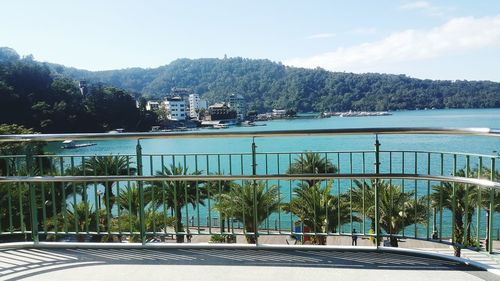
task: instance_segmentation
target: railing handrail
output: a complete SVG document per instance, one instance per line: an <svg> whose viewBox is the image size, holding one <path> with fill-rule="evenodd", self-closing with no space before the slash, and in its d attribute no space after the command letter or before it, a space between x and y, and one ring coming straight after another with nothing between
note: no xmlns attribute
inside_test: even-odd
<svg viewBox="0 0 500 281"><path fill-rule="evenodd" d="M69 139L76 140L106 140L121 139L125 140L150 139L194 138L230 138L253 137L278 137L301 136L314 136L359 135L372 135L377 134L381 135L400 134L422 134L453 135L480 136L500 137L500 129L484 128L444 128L422 127L386 127L384 128L352 128L330 129L287 130L259 131L216 132L154 132L132 133L84 133L62 134L22 134L0 135L0 143L5 142L34 141L61 141Z"/></svg>
<svg viewBox="0 0 500 281"><path fill-rule="evenodd" d="M362 154L375 153L374 150L363 149L365 150L315 150L282 152L276 151L268 151L256 152L256 155L293 155L304 154L307 152L311 152L323 154ZM403 150L400 149L396 150L380 150L380 153L401 153L436 154L466 156L490 158L500 158L500 155L483 154L475 153L450 151L422 150ZM152 156L156 157L161 156L169 156L167 157L176 156L201 156L239 156L243 155L248 156L253 154L250 152L226 152L222 153L210 152L200 152L186 153L180 152L178 153L144 153L141 155L147 157ZM106 155L96 154L37 154L32 157L44 158L65 157L65 158L74 157L97 157L106 156ZM114 154L107 154L113 156L135 157L137 154L129 153L116 153ZM23 154L17 155L0 155L0 158L12 158L16 157L20 158L27 157Z"/></svg>
<svg viewBox="0 0 500 281"><path fill-rule="evenodd" d="M245 180L318 180L341 179L396 179L419 180L425 180L466 184L475 185L485 188L495 188L500 190L500 183L485 179L470 178L454 176L441 176L422 174L390 173L324 173L322 174L284 174L262 175L186 175L161 176L159 175L151 176L140 176L132 175L120 176L116 175L106 176L10 176L0 177L0 183L19 182L43 183L52 182L95 182L118 181L222 181Z"/></svg>

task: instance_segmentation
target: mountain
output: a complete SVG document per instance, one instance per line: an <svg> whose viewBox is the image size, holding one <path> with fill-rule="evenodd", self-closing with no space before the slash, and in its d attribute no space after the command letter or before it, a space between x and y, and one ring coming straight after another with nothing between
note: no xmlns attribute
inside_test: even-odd
<svg viewBox="0 0 500 281"><path fill-rule="evenodd" d="M165 66L147 69L139 68L93 72L52 64L47 64L53 73L79 80L84 79L91 83L103 83L141 94L147 98L160 98L168 94L173 87L190 88L212 103L220 101L226 101L231 94L241 94L245 99L249 109L259 112L267 111L273 108L292 109L300 112L321 111L366 110L408 110L428 108L500 108L500 83L488 81L443 81L415 79L404 75L395 75L371 73L359 74L327 71L320 68L308 69L289 67L272 61L237 58L216 59L212 58L203 59L178 59Z"/></svg>
<svg viewBox="0 0 500 281"><path fill-rule="evenodd" d="M117 128L123 128L134 131L142 131L149 130L157 121L156 114L136 107L136 99L126 91L97 83L88 87L84 92L79 89L77 81L54 73L48 65L33 60L32 56L21 58L14 50L7 48L0 48L0 127L5 128L29 128L34 131L46 133L81 132L102 132Z"/></svg>

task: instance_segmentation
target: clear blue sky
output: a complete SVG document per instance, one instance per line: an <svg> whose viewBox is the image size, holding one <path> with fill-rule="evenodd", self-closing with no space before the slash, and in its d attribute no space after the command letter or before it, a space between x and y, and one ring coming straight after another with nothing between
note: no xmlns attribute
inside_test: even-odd
<svg viewBox="0 0 500 281"><path fill-rule="evenodd" d="M71 1L65 0L1 0L0 5L0 45L14 48L22 55L33 54L36 60L53 62L84 69L101 70L134 67L155 67L166 64L178 58L228 57L264 58L290 65L313 68L318 66L329 70L361 73L366 72L403 73L414 77L436 79L500 80L500 0L472 1L417 1L405 0L383 1L322 1L262 0L242 1L204 0L154 1L104 0Z"/></svg>

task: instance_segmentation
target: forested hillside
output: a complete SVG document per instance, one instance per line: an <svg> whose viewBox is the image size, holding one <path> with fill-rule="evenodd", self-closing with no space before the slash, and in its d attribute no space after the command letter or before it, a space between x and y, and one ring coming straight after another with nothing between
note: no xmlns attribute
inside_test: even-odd
<svg viewBox="0 0 500 281"><path fill-rule="evenodd" d="M125 91L115 87L111 87L96 83L91 86L88 94L84 95L80 92L77 81L51 73L51 69L45 64L34 61L32 57L21 58L14 50L7 48L0 48L0 124L21 125L39 132L49 133L66 132L100 132L116 128L124 128L128 130L149 130L156 121L156 117L153 113L142 110L136 108L135 98Z"/></svg>
<svg viewBox="0 0 500 281"><path fill-rule="evenodd" d="M259 111L269 110L273 108L294 109L300 112L338 110L392 110L434 108L500 108L500 83L485 81L439 81L415 79L404 75L370 74L360 74L332 72L321 69L306 69L289 67L267 60L257 60L238 58L227 59L180 59L162 67L151 69L136 68L97 72L92 72L52 65L51 67L55 72L78 79L86 79L92 82L101 82L140 93L153 98L165 96L173 87L189 87L211 102L224 101L231 93L240 94L246 99L250 108Z"/></svg>
<svg viewBox="0 0 500 281"><path fill-rule="evenodd" d="M156 114L135 108L135 99L142 95L148 98L160 98L168 94L173 87L189 87L211 102L225 101L232 94L240 94L246 99L249 110L260 112L267 111L273 108L292 109L300 112L358 110L390 110L434 108L500 108L500 83L485 81L439 81L415 79L402 75L338 73L317 69L306 69L289 67L267 60L255 60L238 58L218 59L180 59L162 67L151 69L136 68L97 72L76 69L54 64L37 62L31 57L22 58L12 49L0 47L0 123L17 124L43 132L74 132L103 131L120 127L130 130L149 130L156 122ZM90 94L85 96L80 93L77 82L81 79L86 79L90 86Z"/></svg>

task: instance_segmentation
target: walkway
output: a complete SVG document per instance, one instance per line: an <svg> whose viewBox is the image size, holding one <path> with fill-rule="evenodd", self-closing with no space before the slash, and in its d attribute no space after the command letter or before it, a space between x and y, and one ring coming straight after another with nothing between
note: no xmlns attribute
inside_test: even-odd
<svg viewBox="0 0 500 281"><path fill-rule="evenodd" d="M280 249L230 248L171 248L83 249L0 249L0 280L123 280L249 280L270 281L285 280L289 281L298 280L408 280L470 280L500 280L498 276L458 262L412 254L345 250L314 250L310 248Z"/></svg>
<svg viewBox="0 0 500 281"><path fill-rule="evenodd" d="M461 257L468 260L486 265L490 267L490 271L500 276L500 258L498 254L491 255L484 252L478 252L466 249L461 249ZM429 252L433 252L450 256L454 256L454 251L450 247L446 248L421 248L417 250Z"/></svg>

